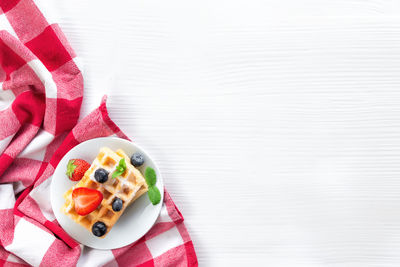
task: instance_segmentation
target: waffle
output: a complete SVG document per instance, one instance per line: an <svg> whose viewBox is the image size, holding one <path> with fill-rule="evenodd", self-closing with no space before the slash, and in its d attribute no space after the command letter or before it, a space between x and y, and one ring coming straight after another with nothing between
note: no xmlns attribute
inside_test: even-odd
<svg viewBox="0 0 400 267"><path fill-rule="evenodd" d="M104 238L108 233L127 207L138 198L148 191L148 187L143 176L138 169L131 165L128 156L120 149L115 152L106 147L103 147L90 167L85 173L83 178L75 185L62 195L66 201L61 210L68 216L91 232L93 224L99 221L103 222L107 227L107 232L101 237ZM85 187L98 190L103 194L103 200L97 209L85 216L78 215L75 210L72 198L72 191L78 187ZM94 177L94 172L99 168L103 168L109 172L109 179L103 184L97 182ZM126 166L126 170L121 176L114 178L111 177L117 166L122 158L125 158ZM113 211L112 204L116 197L120 198L123 202L123 206L121 210L117 212Z"/></svg>

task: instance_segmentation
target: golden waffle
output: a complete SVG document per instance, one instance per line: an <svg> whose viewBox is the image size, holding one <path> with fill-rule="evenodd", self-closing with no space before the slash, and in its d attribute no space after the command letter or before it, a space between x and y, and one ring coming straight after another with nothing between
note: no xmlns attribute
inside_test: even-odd
<svg viewBox="0 0 400 267"><path fill-rule="evenodd" d="M148 187L143 176L138 169L131 165L128 156L120 149L115 152L106 147L103 147L90 167L85 173L83 178L79 182L62 195L66 201L61 211L91 232L93 224L99 221L103 222L107 227L107 232L101 237L105 237L123 213L127 206L128 206L147 191ZM72 191L78 187L85 187L98 190L103 194L103 200L96 210L85 216L78 215L75 210L72 198ZM94 172L99 168L103 168L109 172L109 179L104 183L98 183L94 177ZM126 166L126 170L121 176L114 178L111 177L122 158L125 158ZM112 203L116 197L120 198L123 202L123 206L121 210L117 212L112 210Z"/></svg>

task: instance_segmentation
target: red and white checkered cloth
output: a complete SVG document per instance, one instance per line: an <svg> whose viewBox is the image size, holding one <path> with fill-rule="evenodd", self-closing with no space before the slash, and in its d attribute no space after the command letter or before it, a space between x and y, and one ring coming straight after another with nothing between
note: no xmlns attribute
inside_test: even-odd
<svg viewBox="0 0 400 267"><path fill-rule="evenodd" d="M183 217L166 191L160 216L154 227L142 238L134 244L116 250L97 250L80 245L66 234L58 225L51 208L49 190L53 171L64 154L80 142L93 138L112 135L127 138L108 116L104 98L100 106L77 124L83 93L83 79L76 56L57 24L49 24L32 0L0 0L0 79L1 83L0 96L0 266L20 266L29 264L35 266L104 266L197 266L197 260L191 239L183 222Z"/></svg>

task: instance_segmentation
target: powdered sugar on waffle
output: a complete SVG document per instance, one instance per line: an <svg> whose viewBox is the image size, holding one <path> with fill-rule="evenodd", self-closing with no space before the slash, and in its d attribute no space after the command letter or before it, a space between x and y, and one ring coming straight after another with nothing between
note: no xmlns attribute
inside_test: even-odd
<svg viewBox="0 0 400 267"><path fill-rule="evenodd" d="M107 191L112 192L113 192L112 196L108 202L111 203L116 197L121 198L125 200L120 194L123 192L124 188L128 188L133 191L132 192L130 198L133 199L140 188L141 187L135 186L130 182L129 183L128 178L121 176L115 177L117 178L112 178L112 175L116 170L117 165L116 165L112 167L106 166L102 164L101 163L97 157L92 163L91 168L92 170L90 175L89 176L90 180L97 182L94 175L95 175L95 169L99 168L99 166L104 169L109 173L107 181L102 184L100 184L100 188L102 187L106 189ZM116 181L118 180L120 187L118 190L114 190Z"/></svg>

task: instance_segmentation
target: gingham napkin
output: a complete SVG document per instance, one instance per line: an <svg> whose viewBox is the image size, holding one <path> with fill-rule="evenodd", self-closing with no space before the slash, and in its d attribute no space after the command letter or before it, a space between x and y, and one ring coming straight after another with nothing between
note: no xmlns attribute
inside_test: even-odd
<svg viewBox="0 0 400 267"><path fill-rule="evenodd" d="M127 138L108 116L104 97L100 106L77 124L82 101L83 81L76 56L56 23L50 25L32 0L0 0L1 13L0 18L0 79L1 83L0 98L0 266L20 266L24 265L47 266L197 266L197 260L191 239L183 222L183 218L166 191L161 214L153 228L142 238L134 244L115 250L97 250L80 245L66 234L58 225L51 208L49 190L53 172L63 155L78 143L95 137L112 136Z"/></svg>

